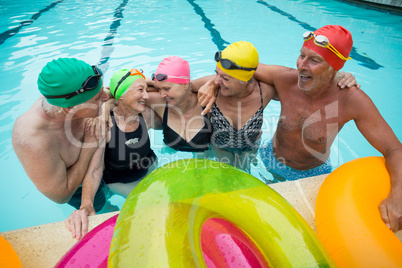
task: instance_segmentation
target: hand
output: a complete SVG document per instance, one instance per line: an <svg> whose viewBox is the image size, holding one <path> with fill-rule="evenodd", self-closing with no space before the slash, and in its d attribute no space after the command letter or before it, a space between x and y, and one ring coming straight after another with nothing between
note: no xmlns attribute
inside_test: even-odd
<svg viewBox="0 0 402 268"><path fill-rule="evenodd" d="M338 82L338 86L342 87L340 88L342 89L346 87L350 88L354 86L355 86L358 88L362 87L361 86L360 84L357 84L355 77L350 73L341 72L341 76L342 75L339 81Z"/></svg>
<svg viewBox="0 0 402 268"><path fill-rule="evenodd" d="M96 122L97 118L89 118L85 123L85 128L83 142L82 148L84 148L97 149L99 146L99 141L97 137L94 134L96 126Z"/></svg>
<svg viewBox="0 0 402 268"><path fill-rule="evenodd" d="M114 100L114 98L111 93L110 90L110 86L107 86L102 89L107 93L107 94L110 100L112 97Z"/></svg>
<svg viewBox="0 0 402 268"><path fill-rule="evenodd" d="M95 136L96 139L98 139L100 144L102 144L105 139L107 143L110 139L110 129L112 128L113 124L112 119L110 115L109 109L109 105L105 105L102 109L102 113L99 117L95 118L91 118L87 120L86 125L86 131L91 137Z"/></svg>
<svg viewBox="0 0 402 268"><path fill-rule="evenodd" d="M85 206L87 207L82 207L78 210L74 211L65 221L66 226L72 234L73 239L74 237L78 240L79 240L88 233L88 216L92 215L96 215L96 213L93 207L94 206Z"/></svg>
<svg viewBox="0 0 402 268"><path fill-rule="evenodd" d="M388 197L384 200L383 200L379 206L379 208L381 215L382 219L389 229L390 228L393 232L397 232L398 230L402 230L402 194L395 194L391 191Z"/></svg>
<svg viewBox="0 0 402 268"><path fill-rule="evenodd" d="M218 88L214 81L215 80L210 80L201 87L198 91L198 102L203 108L205 105L205 109L202 111L201 115L204 115L208 113L216 99L216 92Z"/></svg>

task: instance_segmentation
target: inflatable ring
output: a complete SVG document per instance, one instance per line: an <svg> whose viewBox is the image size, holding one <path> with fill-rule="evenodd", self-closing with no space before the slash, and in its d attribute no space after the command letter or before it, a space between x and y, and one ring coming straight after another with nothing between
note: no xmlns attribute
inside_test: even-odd
<svg viewBox="0 0 402 268"><path fill-rule="evenodd" d="M106 220L102 223L93 229L74 245L58 262L55 266L55 268L59 268L92 267L107 267L107 258L108 260L110 246L116 221L118 215L114 215L114 216Z"/></svg>
<svg viewBox="0 0 402 268"><path fill-rule="evenodd" d="M388 195L390 190L390 179L383 157L366 157L347 162L331 173L320 187L316 203L316 225L318 236L339 267L402 267L402 244L393 232L382 221L378 206Z"/></svg>
<svg viewBox="0 0 402 268"><path fill-rule="evenodd" d="M293 267L334 266L335 264L313 230L289 203L272 189L254 177L248 174L223 163L204 159L185 159L170 163L154 171L139 183L126 199L116 223L108 259L108 267L206 267L204 256L209 254L201 249L201 234L204 224L211 219L220 219L235 226L253 243L269 266L278 267ZM227 262L233 261L236 256L232 256Z"/></svg>
<svg viewBox="0 0 402 268"><path fill-rule="evenodd" d="M0 267L3 267L22 268L22 265L17 254L8 241L0 235Z"/></svg>

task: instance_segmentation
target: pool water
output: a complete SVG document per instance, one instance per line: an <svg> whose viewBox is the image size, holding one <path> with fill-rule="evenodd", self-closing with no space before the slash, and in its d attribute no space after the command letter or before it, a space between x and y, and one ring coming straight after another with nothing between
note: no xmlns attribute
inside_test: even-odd
<svg viewBox="0 0 402 268"><path fill-rule="evenodd" d="M26 111L40 95L36 83L39 72L47 62L59 57L75 57L92 64L98 64L103 71L107 86L114 71L123 68L142 68L146 76L150 76L164 57L176 55L190 61L192 79L212 74L215 70L214 53L233 42L243 40L251 42L259 50L260 62L295 67L302 41L302 34L308 30L314 30L327 24L340 24L351 31L354 41L351 61L347 62L343 70L354 74L364 90L372 99L399 139L402 139L401 110L398 105L402 98L401 83L402 59L402 17L338 1L276 0L255 1L227 0L204 1L190 0L162 1L97 0L92 1L74 0L39 0L26 3L2 0L0 4L0 78L2 83L0 99L0 161L1 181L0 232L63 220L74 210L67 205L55 204L40 193L27 176L12 149L11 140L12 127L17 117ZM355 158L380 154L370 145L360 133L353 122L349 122L342 130L332 146L331 158L335 167ZM189 153L175 153L164 146L161 137L161 131L151 131L153 147L163 163L193 156ZM271 102L264 112L263 140L271 138L275 130L280 110L279 102ZM250 171L253 175L268 183L272 178L260 163ZM125 199L114 195L111 199L112 204L121 207Z"/></svg>

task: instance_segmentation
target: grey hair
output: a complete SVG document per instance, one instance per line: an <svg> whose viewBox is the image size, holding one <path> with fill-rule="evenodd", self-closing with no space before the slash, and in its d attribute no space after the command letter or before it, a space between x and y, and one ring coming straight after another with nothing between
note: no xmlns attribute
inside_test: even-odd
<svg viewBox="0 0 402 268"><path fill-rule="evenodd" d="M55 106L49 103L48 102L45 97L42 97L42 101L41 102L42 108L44 112L50 115L55 114L53 115L60 114L65 114L65 111L63 107Z"/></svg>

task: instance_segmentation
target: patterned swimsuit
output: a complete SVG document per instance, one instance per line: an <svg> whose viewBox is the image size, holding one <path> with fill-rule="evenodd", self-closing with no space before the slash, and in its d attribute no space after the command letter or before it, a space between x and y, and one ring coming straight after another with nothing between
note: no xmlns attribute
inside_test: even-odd
<svg viewBox="0 0 402 268"><path fill-rule="evenodd" d="M227 151L240 153L246 151L251 151L257 149L259 144L257 141L261 132L261 128L263 123L263 110L264 110L262 93L260 84L258 81L259 91L260 89L261 105L257 111L247 122L240 130L235 129L229 122L222 113L215 103L213 105L211 109L211 121L213 128L213 134L211 138L211 143L215 146L219 148Z"/></svg>

